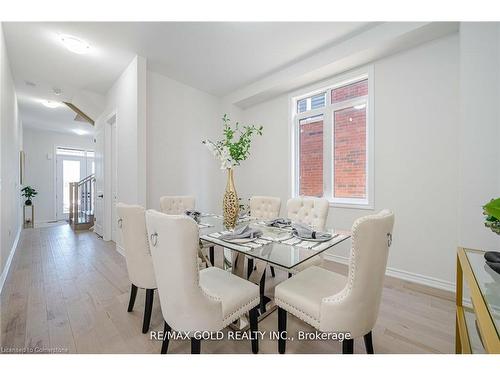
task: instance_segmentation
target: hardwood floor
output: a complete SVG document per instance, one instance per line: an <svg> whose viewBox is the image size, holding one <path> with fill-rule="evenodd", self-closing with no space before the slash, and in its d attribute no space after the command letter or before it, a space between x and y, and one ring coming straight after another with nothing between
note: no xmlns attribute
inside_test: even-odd
<svg viewBox="0 0 500 375"><path fill-rule="evenodd" d="M161 342L151 340L149 334L141 334L145 294L144 290L139 290L133 312L128 313L127 308L130 289L124 258L115 250L113 242L104 242L90 232L74 233L67 224L57 226L24 230L0 299L0 345L2 352L13 351L69 353L160 353ZM454 353L455 312L452 294L394 279L386 278L379 317L373 333L375 353ZM287 353L341 353L341 347L338 342L310 341L295 340L287 343ZM249 341L226 340L220 341L203 341L201 353L251 353ZM163 330L163 322L158 297L156 291L151 322L151 330ZM288 323L289 335L296 335L299 330L313 332L312 328L289 314ZM277 330L277 311L259 323L259 330L269 332ZM170 342L169 353L190 353L190 342L184 340ZM277 342L267 338L260 342L260 353L277 353ZM347 267L328 261L325 267L345 273ZM354 353L364 353L363 339L357 339L355 343ZM277 271L275 282L285 279L286 273ZM270 278L267 287L272 288L274 283Z"/></svg>

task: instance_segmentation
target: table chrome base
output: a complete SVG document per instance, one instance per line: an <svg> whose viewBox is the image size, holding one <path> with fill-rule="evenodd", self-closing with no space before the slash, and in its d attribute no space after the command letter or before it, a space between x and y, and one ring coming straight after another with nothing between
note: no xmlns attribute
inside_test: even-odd
<svg viewBox="0 0 500 375"><path fill-rule="evenodd" d="M245 331L250 328L249 323L249 317L247 312L245 315L240 318L236 321L230 324L228 327L235 331ZM268 316L277 309L277 306L274 301L275 300L269 299L265 306L265 310L262 314L259 308L258 322L259 322Z"/></svg>

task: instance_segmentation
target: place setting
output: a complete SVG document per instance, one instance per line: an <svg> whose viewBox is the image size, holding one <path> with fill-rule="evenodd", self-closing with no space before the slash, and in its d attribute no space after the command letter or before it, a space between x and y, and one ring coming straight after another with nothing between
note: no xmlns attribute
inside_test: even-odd
<svg viewBox="0 0 500 375"><path fill-rule="evenodd" d="M248 223L239 227L232 231L226 231L216 232L201 236L202 239L215 242L222 246L230 244L237 247L250 250L264 246L272 242L271 240L263 238L263 234L262 230L251 227Z"/></svg>

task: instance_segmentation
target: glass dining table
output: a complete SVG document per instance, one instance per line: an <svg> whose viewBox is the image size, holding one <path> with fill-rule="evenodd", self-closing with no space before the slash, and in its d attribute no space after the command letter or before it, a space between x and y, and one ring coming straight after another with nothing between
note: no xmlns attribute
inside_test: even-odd
<svg viewBox="0 0 500 375"><path fill-rule="evenodd" d="M214 250L217 245L230 252L231 261L227 262L232 273L257 284L260 288L260 313L259 320L270 314L276 308L270 292L265 289L266 275L266 269L268 265L288 272L289 277L296 272L296 268L316 256L336 246L350 238L350 232L346 231L329 229L325 231L332 235L331 240L320 242L313 240L302 240L294 237L290 226L281 228L268 226L264 221L251 217L240 218L236 227L238 228L244 225L248 225L253 229L259 229L263 235L253 240L229 242L220 238L220 236L231 232L224 227L222 216L210 214L202 214L199 221L200 240L204 247L209 249L206 261L214 265L215 259ZM243 329L247 322L240 322L239 326L233 329Z"/></svg>

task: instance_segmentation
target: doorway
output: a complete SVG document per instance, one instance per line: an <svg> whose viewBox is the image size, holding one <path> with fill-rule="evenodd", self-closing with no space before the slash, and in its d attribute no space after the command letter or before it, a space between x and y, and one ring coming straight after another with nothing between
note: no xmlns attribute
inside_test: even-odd
<svg viewBox="0 0 500 375"><path fill-rule="evenodd" d="M93 151L72 148L62 147L56 147L56 154L56 220L68 220L70 202L69 185L72 182L77 182L94 173L95 167Z"/></svg>
<svg viewBox="0 0 500 375"><path fill-rule="evenodd" d="M113 111L107 115L100 117L96 123L95 140L96 148L96 152L95 156L96 164L95 174L96 178L96 215L95 232L106 241L110 241L119 242L119 231L117 231L117 220L116 205L118 201L118 172L119 164L117 156L118 150L118 137L117 112Z"/></svg>
<svg viewBox="0 0 500 375"><path fill-rule="evenodd" d="M118 244L117 233L117 211L116 207L118 202L118 176L117 143L117 133L116 114L109 118L107 122L110 127L110 137L111 143L110 156L111 164L110 166L111 176L111 240Z"/></svg>

